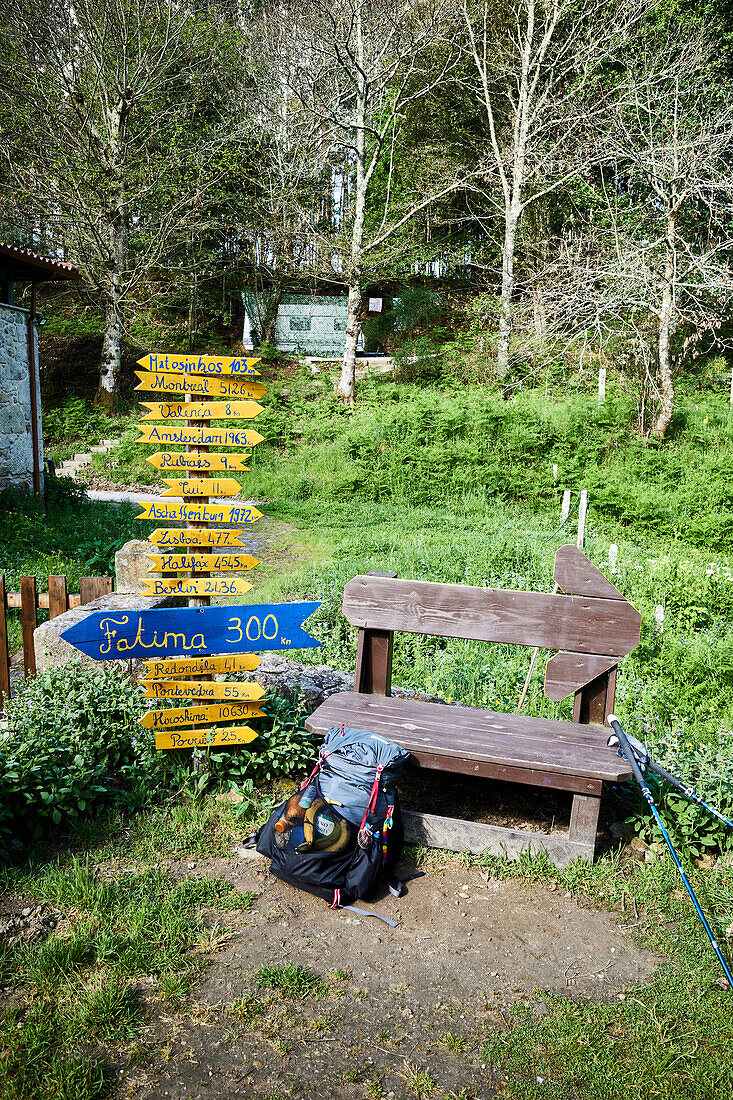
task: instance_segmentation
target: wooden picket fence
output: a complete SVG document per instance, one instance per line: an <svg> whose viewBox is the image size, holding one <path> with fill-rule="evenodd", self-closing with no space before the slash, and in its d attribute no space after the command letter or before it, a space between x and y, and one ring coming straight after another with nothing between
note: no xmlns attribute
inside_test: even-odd
<svg viewBox="0 0 733 1100"><path fill-rule="evenodd" d="M26 677L35 673L36 667L33 635L37 625L38 609L48 609L50 619L113 591L113 578L108 576L102 577L85 577L80 579L78 593L69 593L66 576L48 576L48 592L38 592L36 576L20 577L20 592L6 592L5 576L0 576L0 711L2 707L4 696L10 694L10 656L8 647L7 608L20 608L21 617L24 673Z"/></svg>

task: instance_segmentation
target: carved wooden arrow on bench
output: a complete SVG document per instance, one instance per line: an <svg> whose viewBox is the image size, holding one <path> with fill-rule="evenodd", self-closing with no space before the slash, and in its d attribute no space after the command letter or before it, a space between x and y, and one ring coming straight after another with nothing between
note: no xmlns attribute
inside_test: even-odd
<svg viewBox="0 0 733 1100"><path fill-rule="evenodd" d="M483 588L372 576L357 576L345 586L343 611L350 624L369 629L404 632L534 646L562 651L548 662L545 684L546 695L553 700L562 699L619 662L619 658L634 650L639 643L641 615L574 545L562 547L556 554L555 579L566 595Z"/></svg>

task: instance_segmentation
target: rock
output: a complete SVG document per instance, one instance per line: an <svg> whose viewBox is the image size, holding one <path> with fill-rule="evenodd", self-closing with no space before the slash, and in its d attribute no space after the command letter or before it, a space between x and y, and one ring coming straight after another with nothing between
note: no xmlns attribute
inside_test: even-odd
<svg viewBox="0 0 733 1100"><path fill-rule="evenodd" d="M148 559L147 555L160 552L155 544L145 540L130 540L115 554L115 565L116 587L118 593L128 593L141 595L144 590L143 578L147 577L151 563Z"/></svg>
<svg viewBox="0 0 733 1100"><path fill-rule="evenodd" d="M294 701L302 701L308 709L313 710L334 693L353 691L354 677L352 673L322 665L306 665L289 661L277 653L264 653L256 675L257 681L277 694ZM446 703L441 697L417 692L409 688L392 687L392 696L417 699L438 703Z"/></svg>
<svg viewBox="0 0 733 1100"><path fill-rule="evenodd" d="M643 840L640 837L636 836L631 839L628 846L630 851L634 858L640 861L644 861L648 850L647 846ZM652 859L654 858L652 853Z"/></svg>
<svg viewBox="0 0 733 1100"><path fill-rule="evenodd" d="M539 1001L533 1005L532 1008L533 1015L538 1016L543 1016L549 1014L549 1008L547 1004L543 1001Z"/></svg>

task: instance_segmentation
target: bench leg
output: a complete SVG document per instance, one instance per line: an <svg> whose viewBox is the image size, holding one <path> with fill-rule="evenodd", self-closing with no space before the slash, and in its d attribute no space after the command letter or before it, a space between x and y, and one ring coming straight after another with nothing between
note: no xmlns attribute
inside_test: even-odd
<svg viewBox="0 0 733 1100"><path fill-rule="evenodd" d="M591 862L594 856L600 805L600 796L589 796L576 793L573 797L569 831L569 839L587 845L588 857Z"/></svg>

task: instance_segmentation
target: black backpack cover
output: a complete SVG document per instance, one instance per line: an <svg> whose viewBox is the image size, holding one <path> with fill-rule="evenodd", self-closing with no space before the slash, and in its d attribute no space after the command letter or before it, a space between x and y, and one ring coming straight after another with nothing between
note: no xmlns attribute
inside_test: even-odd
<svg viewBox="0 0 733 1100"><path fill-rule="evenodd" d="M410 753L385 738L367 731L342 727L330 728L320 751L318 763L300 790L312 785L315 789L314 806L326 817L337 842L328 850L319 850L316 844L304 843L302 830L293 829L286 834L276 832L275 825L283 816L287 800L276 809L257 835L256 850L271 860L271 871L278 878L324 899L334 908L350 905L356 899L370 899L385 880L392 893L399 894L403 891L392 875L402 850L403 832L396 784Z"/></svg>

